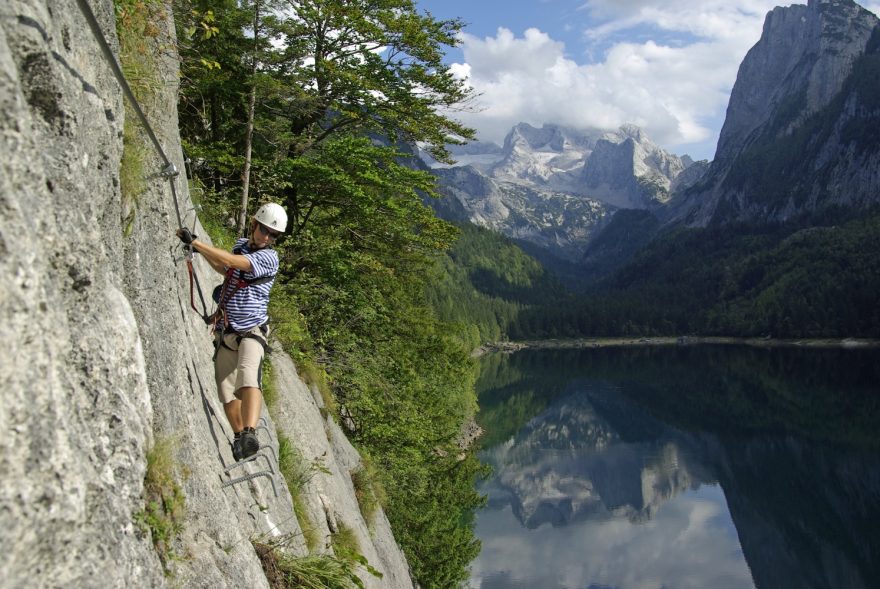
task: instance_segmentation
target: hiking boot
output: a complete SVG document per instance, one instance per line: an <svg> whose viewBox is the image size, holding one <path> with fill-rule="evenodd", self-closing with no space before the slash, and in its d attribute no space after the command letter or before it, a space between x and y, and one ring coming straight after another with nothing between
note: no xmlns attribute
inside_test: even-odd
<svg viewBox="0 0 880 589"><path fill-rule="evenodd" d="M242 459L247 458L255 454L259 450L260 445L255 432L252 428L246 428L241 434L240 442L241 454Z"/></svg>
<svg viewBox="0 0 880 589"><path fill-rule="evenodd" d="M240 434L236 434L231 446L232 446L232 456L236 462L242 460L242 451Z"/></svg>

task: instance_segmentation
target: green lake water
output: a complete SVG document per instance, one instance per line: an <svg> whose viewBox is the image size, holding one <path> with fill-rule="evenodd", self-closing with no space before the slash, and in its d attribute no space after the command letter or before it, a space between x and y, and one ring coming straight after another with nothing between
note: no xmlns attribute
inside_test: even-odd
<svg viewBox="0 0 880 589"><path fill-rule="evenodd" d="M470 587L482 589L811 589L855 589L880 587L880 351L870 350L777 348L763 349L741 346L677 346L673 347L525 351L510 355L496 354L481 359L479 422L485 431L479 455L494 471L481 487L489 502L476 516L476 531L483 549L471 568Z"/></svg>

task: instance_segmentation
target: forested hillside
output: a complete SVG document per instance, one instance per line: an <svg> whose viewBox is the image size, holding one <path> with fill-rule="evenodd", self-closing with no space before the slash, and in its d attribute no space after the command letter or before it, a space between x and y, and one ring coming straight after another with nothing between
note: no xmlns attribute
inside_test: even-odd
<svg viewBox="0 0 880 589"><path fill-rule="evenodd" d="M563 337L709 335L755 337L880 337L880 211L854 218L853 212L839 209L784 224L668 229L647 244L645 236L657 231L656 221L647 213L631 212L635 222L612 223L594 244L593 250L605 254L626 249L631 261L616 269L589 261L580 271L596 275L591 289L575 293L562 288L553 275L511 241L492 232L463 224L461 236L442 262L443 279L428 290L428 299L443 319L459 323L470 346L501 339L533 339ZM632 236L633 227L645 231Z"/></svg>
<svg viewBox="0 0 880 589"><path fill-rule="evenodd" d="M567 294L558 281L535 260L527 255L512 241L494 232L465 223L460 226L461 234L453 247L441 260L441 279L426 290L428 301L444 321L457 323L466 334L468 346L476 347L488 341L495 341L507 337L525 309L542 309L563 299Z"/></svg>
<svg viewBox="0 0 880 589"><path fill-rule="evenodd" d="M827 211L822 219L804 219L783 225L756 227L731 226L708 228L680 228L657 238L614 276L592 292L575 297L571 306L526 311L509 332L514 338L637 335L714 335L792 337L880 337L880 213L876 212L854 219L851 213L837 211L839 222L835 224L835 212Z"/></svg>
<svg viewBox="0 0 880 589"><path fill-rule="evenodd" d="M433 193L433 177L399 163L404 155L388 145L419 142L438 159L445 159L444 141L450 135L469 139L473 132L437 112L442 108L467 102L470 93L442 62L444 47L456 45L461 22L435 20L407 0L354 1L326 0L290 4L265 1L179 5L176 28L181 32L182 81L180 103L181 132L189 158L192 192L200 202L200 216L218 242L228 245L260 202L283 203L292 220L288 233L276 246L283 266L273 289L271 315L275 333L313 383L323 388L333 412L373 465L375 497L387 496L386 511L415 578L421 587L450 587L466 578L466 568L479 549L468 514L482 501L473 486L481 467L471 454L462 455L458 443L462 423L476 412L469 344L457 328L439 320L424 299L438 257L453 243L458 230L436 217L421 197Z"/></svg>

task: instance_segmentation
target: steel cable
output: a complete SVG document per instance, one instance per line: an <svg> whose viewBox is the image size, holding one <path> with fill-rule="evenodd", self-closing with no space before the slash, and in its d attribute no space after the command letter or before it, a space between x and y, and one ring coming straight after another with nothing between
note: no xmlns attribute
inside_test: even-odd
<svg viewBox="0 0 880 589"><path fill-rule="evenodd" d="M101 49L115 77L122 88L123 92L139 119L163 163L162 176L168 179L171 189L173 202L179 228L184 226L176 189L175 180L179 174L176 167L167 156L128 83L116 58L91 8L86 0L77 0L77 3ZM207 323L208 319L207 307L203 293L192 263L193 255L193 249L191 244L186 244L187 267L190 280L190 293L191 305L194 311L199 312L195 305L193 294L193 290L197 290L202 308L201 316ZM195 218L192 226L195 228Z"/></svg>

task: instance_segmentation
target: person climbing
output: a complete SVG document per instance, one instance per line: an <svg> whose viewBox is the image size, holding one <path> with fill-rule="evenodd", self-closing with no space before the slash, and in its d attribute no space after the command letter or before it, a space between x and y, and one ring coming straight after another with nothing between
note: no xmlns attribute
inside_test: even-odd
<svg viewBox="0 0 880 589"><path fill-rule="evenodd" d="M214 294L219 307L213 318L216 351L214 362L218 396L223 404L227 419L234 433L232 452L236 461L253 456L260 448L255 429L260 415L262 403L262 364L269 332L267 309L270 291L279 268L278 253L270 246L286 230L287 214L279 204L270 203L261 206L252 218L249 237L237 240L231 252L201 242L186 227L178 229L177 236L201 255L219 273L225 276L224 282Z"/></svg>

